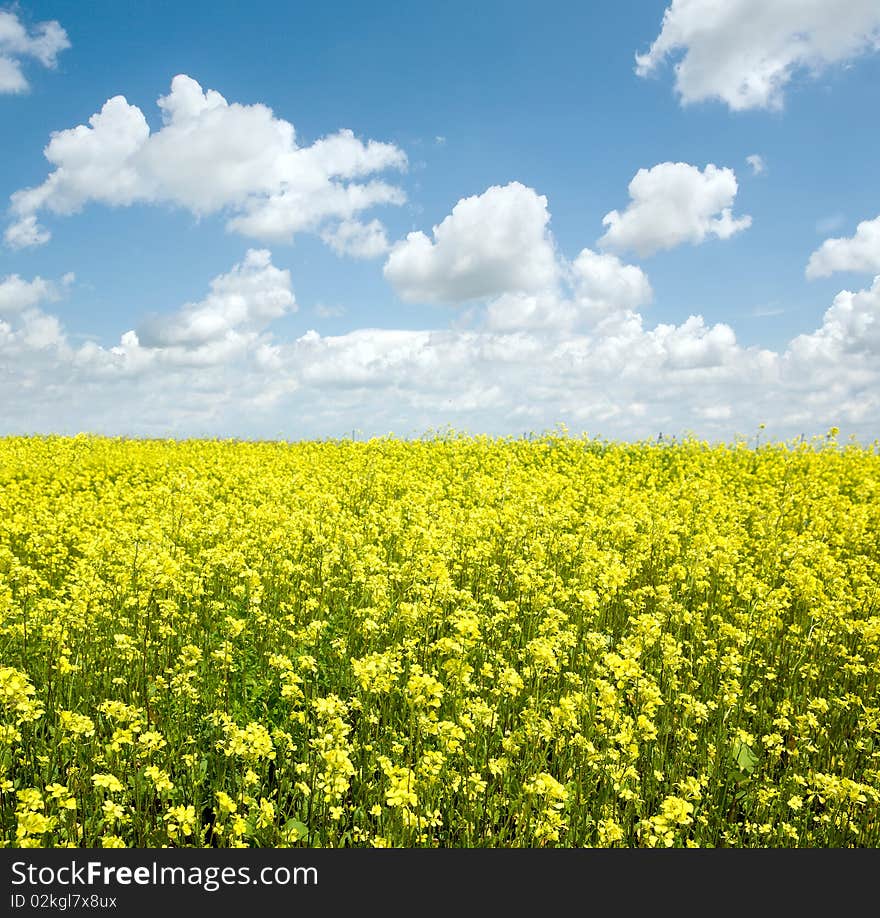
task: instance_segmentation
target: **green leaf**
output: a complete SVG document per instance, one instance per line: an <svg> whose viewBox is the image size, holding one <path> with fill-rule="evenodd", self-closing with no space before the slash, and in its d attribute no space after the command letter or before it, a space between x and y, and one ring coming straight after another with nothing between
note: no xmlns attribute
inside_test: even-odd
<svg viewBox="0 0 880 918"><path fill-rule="evenodd" d="M307 838L309 833L308 827L303 823L295 819L291 818L286 821L284 825L284 832L287 833L293 830L296 830L299 840L303 840Z"/></svg>
<svg viewBox="0 0 880 918"><path fill-rule="evenodd" d="M759 759L749 746L736 739L733 744L732 751L735 762L741 771L747 774L751 774L755 769Z"/></svg>

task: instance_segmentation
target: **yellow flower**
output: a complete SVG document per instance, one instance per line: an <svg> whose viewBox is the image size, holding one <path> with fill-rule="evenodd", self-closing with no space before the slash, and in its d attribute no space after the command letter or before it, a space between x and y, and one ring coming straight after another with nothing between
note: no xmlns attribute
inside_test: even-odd
<svg viewBox="0 0 880 918"><path fill-rule="evenodd" d="M174 787L167 772L155 766L149 766L144 769L144 773L152 782L157 792L161 793L172 790Z"/></svg>
<svg viewBox="0 0 880 918"><path fill-rule="evenodd" d="M170 808L162 818L166 823L169 838L174 841L184 840L193 834L196 824L195 808L191 805L179 805Z"/></svg>
<svg viewBox="0 0 880 918"><path fill-rule="evenodd" d="M526 791L543 799L545 805L553 809L562 809L570 796L564 785L548 773L542 772L533 777L525 786Z"/></svg>
<svg viewBox="0 0 880 918"><path fill-rule="evenodd" d="M59 808L75 811L77 807L76 800L66 785L55 782L46 786L46 791L52 799L56 801Z"/></svg>
<svg viewBox="0 0 880 918"><path fill-rule="evenodd" d="M167 745L167 743L163 736L158 731L146 731L141 734L138 739L138 744L143 747L147 754L150 754L161 749Z"/></svg>
<svg viewBox="0 0 880 918"><path fill-rule="evenodd" d="M617 443L556 432L524 438L432 434L417 440L270 442L32 437L0 437L0 645L14 666L0 665L0 846L40 847L144 842L171 845L603 846L871 846L880 840L880 712L872 679L880 658L880 616L875 609L880 451L830 437L813 442L712 444L694 439ZM741 782L735 815L718 781Z"/></svg>
<svg viewBox="0 0 880 918"><path fill-rule="evenodd" d="M692 816L694 809L693 805L688 801L676 796L668 796L662 801L661 808L661 813L666 822L681 825L689 825L692 821Z"/></svg>
<svg viewBox="0 0 880 918"><path fill-rule="evenodd" d="M222 791L217 791L216 795L220 812L224 816L236 813L237 809L237 804L229 795Z"/></svg>
<svg viewBox="0 0 880 918"><path fill-rule="evenodd" d="M101 773L97 773L92 776L92 781L95 787L103 788L112 793L122 792L124 788L118 778L111 774Z"/></svg>
<svg viewBox="0 0 880 918"><path fill-rule="evenodd" d="M123 807L112 801L106 800L102 805L102 809L106 820L113 821L115 820L120 821L125 819L125 811Z"/></svg>
<svg viewBox="0 0 880 918"><path fill-rule="evenodd" d="M59 712L59 718L63 730L75 738L80 738L93 736L95 732L94 722L88 717L69 710L63 710Z"/></svg>
<svg viewBox="0 0 880 918"><path fill-rule="evenodd" d="M29 810L34 811L42 811L45 807L42 793L36 788L25 788L18 791L16 795L18 800L18 804L17 809L25 811Z"/></svg>
<svg viewBox="0 0 880 918"><path fill-rule="evenodd" d="M109 835L102 836L101 841L101 848L127 848L125 841L120 836L111 834Z"/></svg>
<svg viewBox="0 0 880 918"><path fill-rule="evenodd" d="M24 812L18 814L18 818L16 832L16 838L20 840L30 836L42 835L53 830L57 823L56 817L48 817L42 814L34 812Z"/></svg>
<svg viewBox="0 0 880 918"><path fill-rule="evenodd" d="M257 820L257 826L261 828L269 828L274 824L275 816L275 808L271 801L261 796L259 803L259 810Z"/></svg>

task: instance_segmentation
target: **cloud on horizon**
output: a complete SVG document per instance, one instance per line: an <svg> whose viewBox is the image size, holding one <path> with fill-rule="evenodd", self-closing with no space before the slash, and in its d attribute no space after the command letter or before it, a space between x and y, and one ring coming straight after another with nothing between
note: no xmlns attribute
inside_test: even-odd
<svg viewBox="0 0 880 918"><path fill-rule="evenodd" d="M762 422L778 437L817 432L834 425L866 437L876 432L880 409L880 275L865 290L839 292L816 330L797 336L781 351L741 346L732 327L692 314L679 324L648 324L639 310L651 300L651 285L641 268L586 248L571 263L556 253L550 282L537 292L482 286L483 296L474 306L474 327L425 330L361 328L339 335L321 335L316 329L292 338L278 337L272 325L296 308L290 273L275 266L268 250L249 250L241 262L212 281L204 298L163 315L149 317L110 348L90 340L78 344L46 306L64 295L65 283L11 275L0 281L0 385L8 432L92 432L133 435L298 437L339 436L358 428L366 435L416 435L445 426L503 434L549 429L561 422L575 430L626 438L690 431L709 438L729 439L733 430L749 434ZM535 225L545 227L543 198L523 185L513 196L539 206L531 214ZM514 206L508 216L515 226L523 214ZM483 216L499 219L495 201ZM470 219L452 229L475 231Z"/></svg>

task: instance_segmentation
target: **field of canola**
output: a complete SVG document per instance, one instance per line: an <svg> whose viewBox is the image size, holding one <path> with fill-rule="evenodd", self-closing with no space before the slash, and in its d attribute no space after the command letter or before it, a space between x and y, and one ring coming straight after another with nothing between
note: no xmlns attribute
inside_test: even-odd
<svg viewBox="0 0 880 918"><path fill-rule="evenodd" d="M443 435L416 441L266 443L39 437L0 439L0 846L627 846L880 846L880 456L876 445L838 444L832 433L811 443L712 446L699 442L622 444L557 435L518 440Z"/></svg>

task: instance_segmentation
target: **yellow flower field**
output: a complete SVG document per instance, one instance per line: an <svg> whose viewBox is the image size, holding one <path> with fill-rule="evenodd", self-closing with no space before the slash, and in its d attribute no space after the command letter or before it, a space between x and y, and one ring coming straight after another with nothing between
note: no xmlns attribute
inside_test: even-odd
<svg viewBox="0 0 880 918"><path fill-rule="evenodd" d="M876 445L839 444L832 433L824 440L783 444L615 443L556 434L529 440L444 435L412 441L266 443L39 437L0 439L0 837L4 846L805 846L880 846L880 456Z"/></svg>

